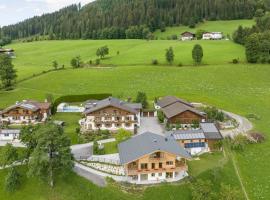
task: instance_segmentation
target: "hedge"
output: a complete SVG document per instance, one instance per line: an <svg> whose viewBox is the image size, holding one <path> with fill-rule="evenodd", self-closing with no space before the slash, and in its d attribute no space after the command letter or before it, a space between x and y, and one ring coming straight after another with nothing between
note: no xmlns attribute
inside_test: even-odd
<svg viewBox="0 0 270 200"><path fill-rule="evenodd" d="M102 94L93 94L75 95L70 95L62 96L58 98L54 101L52 109L52 113L55 114L57 109L57 106L62 103L68 103L79 102L83 102L91 99L100 100L107 98L113 95L111 94L106 93Z"/></svg>

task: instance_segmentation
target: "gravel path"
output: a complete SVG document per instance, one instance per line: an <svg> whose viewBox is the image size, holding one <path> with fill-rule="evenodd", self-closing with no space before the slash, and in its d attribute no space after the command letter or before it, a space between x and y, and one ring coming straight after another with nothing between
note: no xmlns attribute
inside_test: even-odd
<svg viewBox="0 0 270 200"><path fill-rule="evenodd" d="M251 122L246 118L236 114L230 112L224 111L223 111L225 114L232 118L236 120L238 124L238 127L234 129L224 130L222 130L220 131L223 136L224 137L228 136L233 137L237 135L237 134L246 133L254 128Z"/></svg>

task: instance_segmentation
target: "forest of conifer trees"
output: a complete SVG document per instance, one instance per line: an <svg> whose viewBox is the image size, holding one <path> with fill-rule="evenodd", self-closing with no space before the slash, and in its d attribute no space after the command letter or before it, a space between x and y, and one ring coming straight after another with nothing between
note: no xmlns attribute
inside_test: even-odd
<svg viewBox="0 0 270 200"><path fill-rule="evenodd" d="M186 0L98 0L83 7L79 5L72 5L50 14L46 14L39 17L35 17L13 25L2 27L0 37L9 37L12 39L16 39L32 37L46 37L46 39L110 39L133 38L144 38L151 37L150 33L161 27L167 26L184 25L192 25L204 20L221 20L244 19L248 19L253 17L255 12L258 8L264 9L265 5L262 1L252 0Z"/></svg>

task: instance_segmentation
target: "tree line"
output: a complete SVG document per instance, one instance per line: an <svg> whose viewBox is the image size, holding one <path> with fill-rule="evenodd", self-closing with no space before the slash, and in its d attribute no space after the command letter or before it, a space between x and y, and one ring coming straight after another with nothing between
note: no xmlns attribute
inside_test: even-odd
<svg viewBox="0 0 270 200"><path fill-rule="evenodd" d="M241 44L245 46L246 54L247 61L251 63L270 63L270 14L265 13L261 9L257 14L256 21L256 25L255 25L251 27L252 28L239 26L237 30L234 32L233 37L234 42Z"/></svg>
<svg viewBox="0 0 270 200"><path fill-rule="evenodd" d="M221 0L203 0L199 1L195 0L147 0L136 0L132 1L126 0L98 0L83 7L79 4L69 6L51 14L45 14L39 17L34 17L14 25L2 27L0 37L8 37L12 39L18 39L32 37L36 39L113 39L136 38L143 38L150 37L149 33L159 29L164 31L166 26L183 25L188 25L193 28L199 22L206 20L219 20L248 19L253 17L259 4L263 4L261 7L265 8L264 4L257 0L229 0L225 1Z"/></svg>

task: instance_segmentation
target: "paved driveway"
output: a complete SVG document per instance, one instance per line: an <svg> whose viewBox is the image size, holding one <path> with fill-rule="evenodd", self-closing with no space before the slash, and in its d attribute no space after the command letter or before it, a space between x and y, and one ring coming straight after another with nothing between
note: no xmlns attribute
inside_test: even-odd
<svg viewBox="0 0 270 200"><path fill-rule="evenodd" d="M154 133L163 135L164 133L164 129L162 125L160 124L159 123L157 117L142 117L141 120L141 125L138 129L138 134L140 134L146 132L152 132Z"/></svg>

